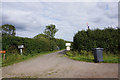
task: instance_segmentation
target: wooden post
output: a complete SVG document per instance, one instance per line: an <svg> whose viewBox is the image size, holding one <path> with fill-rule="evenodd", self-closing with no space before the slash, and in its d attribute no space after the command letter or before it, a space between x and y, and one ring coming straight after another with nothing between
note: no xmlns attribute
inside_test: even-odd
<svg viewBox="0 0 120 80"><path fill-rule="evenodd" d="M4 54L3 55L3 59L5 59L5 55L6 51L4 50L2 51L0 51L0 53Z"/></svg>
<svg viewBox="0 0 120 80"><path fill-rule="evenodd" d="M5 53L3 56L3 59L5 59Z"/></svg>
<svg viewBox="0 0 120 80"><path fill-rule="evenodd" d="M20 50L21 56L22 54L22 47Z"/></svg>

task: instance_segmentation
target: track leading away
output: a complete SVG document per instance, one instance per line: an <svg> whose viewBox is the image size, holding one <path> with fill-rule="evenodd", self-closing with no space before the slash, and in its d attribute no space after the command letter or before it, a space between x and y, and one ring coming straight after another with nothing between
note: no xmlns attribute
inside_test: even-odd
<svg viewBox="0 0 120 80"><path fill-rule="evenodd" d="M118 78L118 64L100 63L91 63L78 61L72 60L66 57L65 58L63 54L60 54L64 52L63 51L59 51L57 52L41 56L38 57L33 59L27 60L23 62L18 63L10 66L4 67L2 69L2 76L5 78L15 77L22 78Z"/></svg>

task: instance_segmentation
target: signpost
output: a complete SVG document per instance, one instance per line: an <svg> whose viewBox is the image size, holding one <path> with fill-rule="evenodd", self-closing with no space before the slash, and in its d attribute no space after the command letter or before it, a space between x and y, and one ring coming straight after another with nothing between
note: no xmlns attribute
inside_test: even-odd
<svg viewBox="0 0 120 80"><path fill-rule="evenodd" d="M70 49L71 43L67 43L65 44L66 46L66 50L69 51L70 51Z"/></svg>
<svg viewBox="0 0 120 80"><path fill-rule="evenodd" d="M18 49L20 49L20 52L22 56L22 50L24 47L24 45L18 45Z"/></svg>
<svg viewBox="0 0 120 80"><path fill-rule="evenodd" d="M3 57L3 59L5 59L5 55L6 51L4 50L2 51L0 51L0 53L4 54Z"/></svg>

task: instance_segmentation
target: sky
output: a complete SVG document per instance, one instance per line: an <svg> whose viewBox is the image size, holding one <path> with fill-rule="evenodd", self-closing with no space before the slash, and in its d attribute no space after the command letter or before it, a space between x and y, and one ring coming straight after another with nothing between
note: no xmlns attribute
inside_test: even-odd
<svg viewBox="0 0 120 80"><path fill-rule="evenodd" d="M5 1L7 2L2 2L2 24L11 24L15 26L16 28L16 36L33 38L35 36L39 34L44 32L45 26L52 24L56 25L56 27L58 30L58 31L55 36L55 38L60 38L65 40L72 41L74 36L78 31L85 30L87 29L87 21L90 28L91 29L97 29L95 28L103 29L109 27L107 26L115 28L118 26L118 2L86 2L51 2L36 2L32 1L28 2L16 2L18 1L9 2Z"/></svg>

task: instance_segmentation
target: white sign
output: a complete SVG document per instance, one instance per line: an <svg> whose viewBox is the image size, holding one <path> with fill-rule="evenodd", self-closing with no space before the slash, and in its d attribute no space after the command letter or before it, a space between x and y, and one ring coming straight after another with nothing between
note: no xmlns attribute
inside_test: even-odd
<svg viewBox="0 0 120 80"><path fill-rule="evenodd" d="M24 48L24 45L19 45L18 48Z"/></svg>
<svg viewBox="0 0 120 80"><path fill-rule="evenodd" d="M71 46L71 43L66 43L66 46Z"/></svg>
<svg viewBox="0 0 120 80"><path fill-rule="evenodd" d="M69 51L70 49L70 47L66 47L66 50Z"/></svg>

